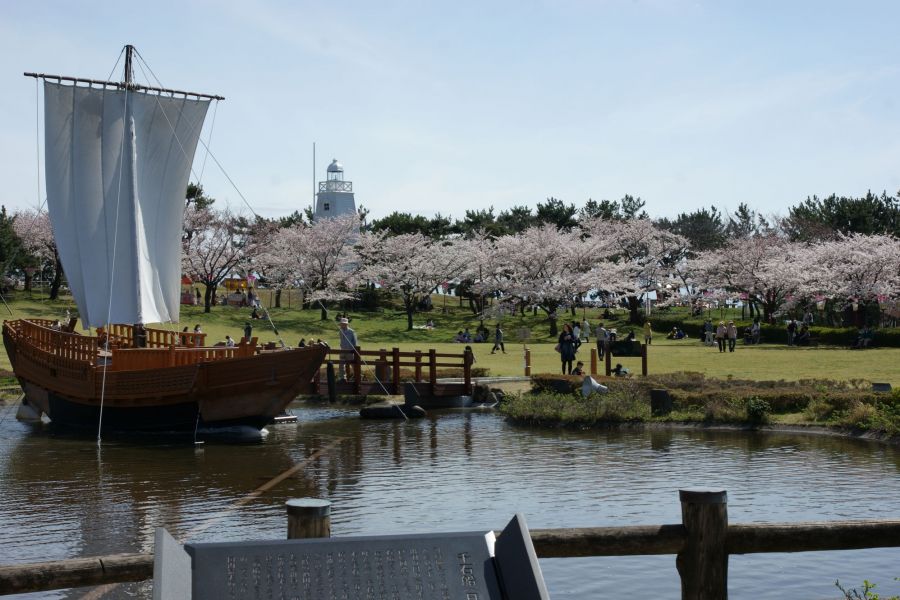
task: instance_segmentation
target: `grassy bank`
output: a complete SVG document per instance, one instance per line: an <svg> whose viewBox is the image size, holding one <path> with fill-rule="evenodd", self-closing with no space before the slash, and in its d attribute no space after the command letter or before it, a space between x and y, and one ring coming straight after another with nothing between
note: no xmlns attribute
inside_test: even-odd
<svg viewBox="0 0 900 600"><path fill-rule="evenodd" d="M821 346L813 348L794 348L778 344L744 346L740 342L735 353L720 354L716 349L705 347L695 338L677 341L664 339L658 332L649 351L649 373L655 375L687 371L701 373L708 377L724 379L781 380L824 379L844 381L859 379L888 382L900 388L900 348L875 348L862 351L836 346ZM450 298L446 313L442 313L440 303L432 312L417 316L416 324L421 326L429 317L435 321L436 329L406 331L406 314L395 310L349 313L363 349L399 348L403 351L434 348L441 352L462 352L462 345L451 342L456 332L466 327L473 331L478 324L469 310ZM490 354L492 344L473 344L478 366L493 375L524 375L523 339L532 352L532 372L556 372L560 370L559 355L553 350L556 340L550 337L546 317L529 313L525 315L503 315L499 318L505 333L507 354ZM296 345L300 338L321 338L333 345L337 344L337 326L333 320L321 321L319 310L300 310L294 307L270 310L278 337L267 320L252 321L255 335L263 341L282 339L289 345ZM203 313L202 307L183 306L180 325L160 325L174 330L200 323L212 343L223 340L226 334L239 338L250 313L247 309L216 306L210 314ZM76 310L70 299L53 302L28 297L20 292L9 303L13 318L33 317L61 318L67 309ZM615 318L603 321L623 332L632 328L624 323L625 311L615 311ZM624 357L615 359L633 372L640 372L640 358ZM591 343L581 347L578 358L589 365ZM600 321L600 310L589 309L586 314L592 325ZM0 368L10 368L4 352L0 358ZM492 330L497 318L484 322ZM560 317L571 318L569 312Z"/></svg>
<svg viewBox="0 0 900 600"><path fill-rule="evenodd" d="M896 438L900 433L900 390L889 393L873 393L869 382L860 380L846 381L823 380L777 381L726 380L709 378L697 373L681 373L640 378L599 378L609 389L609 393L582 398L575 390L580 389L581 378L552 375L534 376L532 392L510 396L501 409L504 414L518 421L535 424L589 427L612 423L637 422L643 423L668 422L750 425L776 424L818 426L870 432ZM651 415L650 389L667 389L672 397L672 411L664 415Z"/></svg>

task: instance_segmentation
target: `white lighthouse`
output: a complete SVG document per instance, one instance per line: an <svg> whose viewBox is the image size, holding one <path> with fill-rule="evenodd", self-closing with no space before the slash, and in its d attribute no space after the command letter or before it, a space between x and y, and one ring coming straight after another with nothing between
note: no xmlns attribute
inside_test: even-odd
<svg viewBox="0 0 900 600"><path fill-rule="evenodd" d="M318 183L318 191L316 195L316 204L314 214L314 219L333 217L356 212L354 194L352 188L352 182L344 180L344 173L343 166L337 159L333 159L332 163L327 167L327 179Z"/></svg>

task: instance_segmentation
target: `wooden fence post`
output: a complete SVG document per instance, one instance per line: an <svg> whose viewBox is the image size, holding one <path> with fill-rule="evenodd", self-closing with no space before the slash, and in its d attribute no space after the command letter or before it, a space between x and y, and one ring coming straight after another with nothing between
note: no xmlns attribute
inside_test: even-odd
<svg viewBox="0 0 900 600"><path fill-rule="evenodd" d="M415 382L422 382L422 368L421 361L422 355L421 350L415 350Z"/></svg>
<svg viewBox="0 0 900 600"><path fill-rule="evenodd" d="M464 395L471 396L473 392L473 388L471 379L472 375L471 371L474 357L472 350L467 347L464 352L463 357L464 367L464 384L465 388Z"/></svg>
<svg viewBox="0 0 900 600"><path fill-rule="evenodd" d="M396 347L392 347L392 391L394 395L400 394L400 349Z"/></svg>
<svg viewBox="0 0 900 600"><path fill-rule="evenodd" d="M531 358L531 352L529 348L525 347L524 352L524 372L525 376L531 376L532 369Z"/></svg>
<svg viewBox="0 0 900 600"><path fill-rule="evenodd" d="M648 345L645 343L641 345L642 372L642 376L647 376L648 372Z"/></svg>
<svg viewBox="0 0 900 600"><path fill-rule="evenodd" d="M612 371L611 360L611 345L607 343L605 350L606 350L605 355L605 373L607 377L611 376Z"/></svg>
<svg viewBox="0 0 900 600"><path fill-rule="evenodd" d="M591 348L590 353L590 375L597 375L597 352L596 348Z"/></svg>
<svg viewBox="0 0 900 600"><path fill-rule="evenodd" d="M709 489L686 489L678 491L682 507L682 523L686 531L686 537L683 549L677 556L675 563L681 579L682 600L727 600L727 586L728 555L726 546L727 534L727 495L725 490Z"/></svg>
<svg viewBox="0 0 900 600"><path fill-rule="evenodd" d="M354 394L359 395L361 391L361 361L360 348L356 345L353 360L353 371L354 379L353 386Z"/></svg>
<svg viewBox="0 0 900 600"><path fill-rule="evenodd" d="M287 535L288 539L323 538L329 538L331 533L330 511L331 503L326 500L311 498L289 499L286 504L288 519L288 530Z"/></svg>
<svg viewBox="0 0 900 600"><path fill-rule="evenodd" d="M332 403L336 403L336 385L334 363L329 360L326 364L326 371L327 391L329 402Z"/></svg>
<svg viewBox="0 0 900 600"><path fill-rule="evenodd" d="M437 377L436 372L436 362L437 364L436 350L432 348L429 351L429 393L432 397L435 394L435 390Z"/></svg>

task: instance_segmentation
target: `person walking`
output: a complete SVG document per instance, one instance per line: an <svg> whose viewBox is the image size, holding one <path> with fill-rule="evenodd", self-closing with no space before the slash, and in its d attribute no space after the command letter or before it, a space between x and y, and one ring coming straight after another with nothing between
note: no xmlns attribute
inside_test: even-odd
<svg viewBox="0 0 900 600"><path fill-rule="evenodd" d="M349 327L349 321L345 316L339 320L340 356L340 380L343 381L352 379L351 367L358 344L358 340L354 330Z"/></svg>
<svg viewBox="0 0 900 600"><path fill-rule="evenodd" d="M495 342L491 352L493 355L498 348L505 354L505 348L503 338L503 332L499 323L497 323L495 330Z"/></svg>
<svg viewBox="0 0 900 600"><path fill-rule="evenodd" d="M608 340L608 332L601 321L595 331L596 346L597 348L598 356L601 360L604 356L604 353L606 349L606 345Z"/></svg>
<svg viewBox="0 0 900 600"><path fill-rule="evenodd" d="M563 329L563 332L559 335L558 342L563 374L570 374L572 371L572 365L577 351L576 340L572 326L566 322Z"/></svg>
<svg viewBox="0 0 900 600"><path fill-rule="evenodd" d="M716 329L715 336L716 341L718 345L719 350L720 354L725 352L726 339L727 329L724 321L720 321Z"/></svg>
<svg viewBox="0 0 900 600"><path fill-rule="evenodd" d="M645 344L651 345L652 341L652 328L651 323L649 320L644 323L644 336Z"/></svg>
<svg viewBox="0 0 900 600"><path fill-rule="evenodd" d="M734 321L729 321L726 331L729 352L734 352L736 344L737 336L737 328Z"/></svg>
<svg viewBox="0 0 900 600"><path fill-rule="evenodd" d="M589 342L590 332L590 325L585 315L582 324L582 331L584 338L584 342Z"/></svg>

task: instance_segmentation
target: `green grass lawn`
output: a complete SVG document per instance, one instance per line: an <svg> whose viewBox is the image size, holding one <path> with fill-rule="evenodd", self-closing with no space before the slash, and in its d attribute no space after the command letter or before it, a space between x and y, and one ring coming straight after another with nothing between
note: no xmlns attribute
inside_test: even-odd
<svg viewBox="0 0 900 600"><path fill-rule="evenodd" d="M889 383L900 388L900 348L876 348L860 351L834 347L794 348L778 345L745 346L739 342L736 352L720 354L716 348L704 347L697 339L667 340L658 333L648 353L649 373L667 373L681 371L701 372L710 377L767 380L833 379L838 380L862 379ZM439 352L462 352L462 345L451 342L458 330L468 326L473 333L478 323L467 308L457 306L455 299L448 301L448 313L443 313L439 303L432 312L416 315L415 324L422 325L429 317L435 321L436 329L406 331L406 315L396 310L350 313L352 324L363 349L397 348L408 350L436 348ZM541 312L536 317L529 312L525 315L505 315L499 318L505 333L507 354L490 355L491 343L473 345L478 367L488 368L492 375L524 375L524 352L520 334L527 330L529 339L525 342L532 350L532 373L561 371L558 355L553 349L556 341L549 336L549 324ZM287 345L296 345L300 338L321 338L333 346L339 341L335 320L321 321L319 310L299 310L295 307L270 310L273 323L280 330L277 337L267 320L252 321L255 335L263 342L282 338ZM168 324L159 326L176 330L199 323L208 335L208 344L223 340L227 333L238 339L251 311L245 308L215 307L206 315L201 307L182 306L181 325ZM8 301L12 316L7 310L5 318L63 318L66 309L76 310L70 299L51 302L29 297L18 291L18 296ZM623 321L625 311L616 311L616 319L604 321L617 328L621 335L633 327ZM625 357L614 359L635 373L640 373L640 358ZM581 347L578 357L589 366L593 341ZM593 326L599 321L599 310L587 310L587 317ZM9 361L4 352L0 360L0 367L9 369ZM484 322L492 332L497 318ZM568 312L559 317L572 319Z"/></svg>

